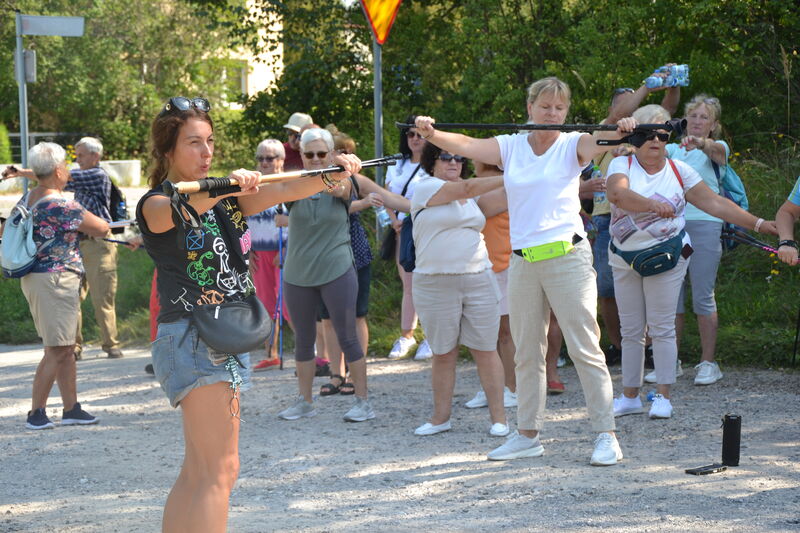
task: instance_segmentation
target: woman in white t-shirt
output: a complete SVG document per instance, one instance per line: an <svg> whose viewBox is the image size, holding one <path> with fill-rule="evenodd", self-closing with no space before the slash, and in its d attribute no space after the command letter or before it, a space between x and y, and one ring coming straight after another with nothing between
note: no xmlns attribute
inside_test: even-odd
<svg viewBox="0 0 800 533"><path fill-rule="evenodd" d="M614 433L613 394L611 380L599 342L599 329L596 319L597 292L595 271L592 267L592 254L580 215L579 188L581 170L591 160L614 146L598 146L590 134L540 130L529 133L481 139L435 130L431 117L419 117L415 124L425 139L445 150L503 168L510 220L511 243L513 251L508 287L512 335L517 347L515 358L517 383L519 433L515 434L503 445L489 453L488 459L501 460L540 456L543 452L538 435L543 424L547 389L545 368L546 338L551 306L557 318L582 385L593 428L598 434L591 460L592 465L614 465L623 457ZM527 116L532 123L558 125L565 122L570 106L570 88L557 78L546 78L533 83L528 89ZM604 132L604 138L621 138L636 125L632 118L620 120L617 132Z"/></svg>
<svg viewBox="0 0 800 533"><path fill-rule="evenodd" d="M432 435L451 429L450 419L459 345L467 346L475 359L480 379L487 398L492 425L489 432L493 436L506 436L509 432L504 407L504 377L502 363L496 350L500 317L499 312L500 291L491 269L491 264L481 231L488 217L505 210L501 176L464 181L467 169L466 159L450 154L429 143L424 149L421 158L421 166L432 176L418 183L411 201L411 213L416 254L416 264L413 274L413 297L433 353L432 376L434 411L429 421L415 430L416 435ZM483 195L477 202L472 198Z"/></svg>
<svg viewBox="0 0 800 533"><path fill-rule="evenodd" d="M423 149L427 143L419 134L416 128L401 130L400 147L400 152L404 157L394 166L388 167L385 185L388 190L396 194L401 195L410 200L418 183L430 175L420 165L420 159ZM417 314L412 296L412 274L405 271L399 263L398 258L399 247L395 248L395 258L399 276L403 287L403 293L401 305L401 335L394 343L388 357L394 359L405 357L416 343L414 336L414 331L417 325ZM405 213L387 209L399 244L399 233ZM423 339L417 348L415 355L416 360L429 359L432 354L427 340ZM411 115L405 122L412 123L415 117Z"/></svg>
<svg viewBox="0 0 800 533"><path fill-rule="evenodd" d="M678 297L692 253L684 212L688 201L702 211L739 225L769 234L776 234L775 223L758 218L711 190L698 173L685 162L666 159L666 148L669 135L666 131L656 131L648 136L648 140L631 156L615 158L608 167L608 197L611 204L611 237L609 263L612 268L621 325L623 392L614 402L614 416L640 413L644 411L639 393L643 378L645 339L645 327L652 341L657 389L649 414L650 418L670 418L673 410L670 398L670 387L676 378L677 347L675 340L675 314ZM635 261L647 257L652 247L659 247L678 259L676 264L669 263L653 271L637 270ZM661 123L670 119L669 113L659 105L649 105L635 111L632 118L643 123Z"/></svg>

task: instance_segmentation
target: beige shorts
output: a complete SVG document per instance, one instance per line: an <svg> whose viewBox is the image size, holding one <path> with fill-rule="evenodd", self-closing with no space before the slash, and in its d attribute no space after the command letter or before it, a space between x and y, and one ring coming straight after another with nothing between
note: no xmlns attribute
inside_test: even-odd
<svg viewBox="0 0 800 533"><path fill-rule="evenodd" d="M476 350L489 351L496 349L500 316L499 311L500 291L491 268L476 274L449 274L433 275L414 273L412 291L414 304L432 350L433 354L445 354L460 344Z"/></svg>
<svg viewBox="0 0 800 533"><path fill-rule="evenodd" d="M75 344L78 315L80 303L80 290L81 276L73 272L46 272L44 273L30 273L21 278L21 287L29 306L38 335L42 338L44 346L69 346Z"/></svg>
<svg viewBox="0 0 800 533"><path fill-rule="evenodd" d="M508 284L509 270L507 267L504 271L496 272L492 271L497 282L500 293L499 312L501 316L509 314L508 293Z"/></svg>

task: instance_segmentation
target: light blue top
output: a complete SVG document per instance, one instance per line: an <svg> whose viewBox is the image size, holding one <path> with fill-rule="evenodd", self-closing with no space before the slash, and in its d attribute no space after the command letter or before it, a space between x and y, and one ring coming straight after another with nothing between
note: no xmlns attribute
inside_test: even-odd
<svg viewBox="0 0 800 533"><path fill-rule="evenodd" d="M800 176L798 176L794 186L787 200L796 205L800 206Z"/></svg>
<svg viewBox="0 0 800 533"><path fill-rule="evenodd" d="M685 162L689 165L701 176L703 180L715 193L719 194L719 185L717 177L712 165L712 161L701 149L696 149L688 151L677 144L667 144L667 157L676 160ZM712 216L701 210L688 202L685 209L685 219L688 221L709 221L722 223L721 219ZM730 149L726 141L718 140L725 148L726 156L726 162L730 155ZM726 172L726 166L720 166L720 174Z"/></svg>

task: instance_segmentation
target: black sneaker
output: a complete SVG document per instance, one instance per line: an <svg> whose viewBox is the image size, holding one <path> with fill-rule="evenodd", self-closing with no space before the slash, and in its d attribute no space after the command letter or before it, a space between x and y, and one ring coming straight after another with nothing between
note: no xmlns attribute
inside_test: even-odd
<svg viewBox="0 0 800 533"><path fill-rule="evenodd" d="M606 361L607 366L618 365L621 361L621 350L612 344L608 346L608 347L605 353Z"/></svg>
<svg viewBox="0 0 800 533"><path fill-rule="evenodd" d="M62 426L69 425L86 425L95 424L99 422L98 418L91 415L81 409L80 403L76 402L73 408L69 411L63 411L61 423Z"/></svg>
<svg viewBox="0 0 800 533"><path fill-rule="evenodd" d="M645 346L645 369L655 369L654 365L653 352L652 345Z"/></svg>
<svg viewBox="0 0 800 533"><path fill-rule="evenodd" d="M38 408L31 412L28 412L26 427L33 430L51 429L54 428L54 424L47 416L44 408Z"/></svg>
<svg viewBox="0 0 800 533"><path fill-rule="evenodd" d="M115 348L113 348L107 351L107 357L110 359L116 359L124 357L123 353L119 349Z"/></svg>

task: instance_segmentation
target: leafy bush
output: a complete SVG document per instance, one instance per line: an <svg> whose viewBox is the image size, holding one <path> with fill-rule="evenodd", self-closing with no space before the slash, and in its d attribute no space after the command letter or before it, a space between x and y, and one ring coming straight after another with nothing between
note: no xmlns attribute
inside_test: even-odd
<svg viewBox="0 0 800 533"><path fill-rule="evenodd" d="M11 149L11 145L10 140L7 129L5 125L0 123L0 164L13 163Z"/></svg>

